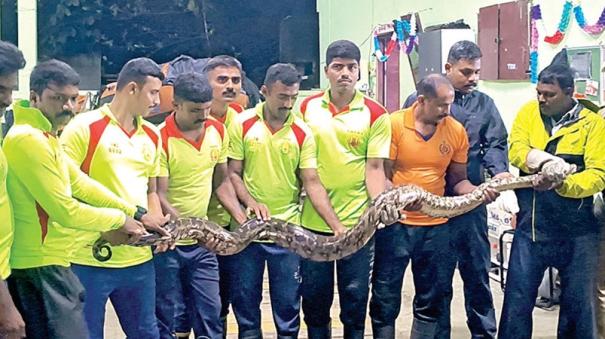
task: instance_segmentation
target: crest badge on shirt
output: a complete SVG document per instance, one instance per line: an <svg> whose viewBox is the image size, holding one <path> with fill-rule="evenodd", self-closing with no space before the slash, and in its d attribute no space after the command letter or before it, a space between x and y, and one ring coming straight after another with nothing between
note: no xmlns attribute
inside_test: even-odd
<svg viewBox="0 0 605 339"><path fill-rule="evenodd" d="M450 153L451 151L451 146L444 141L443 140L439 146L439 150L442 156L444 156Z"/></svg>
<svg viewBox="0 0 605 339"><path fill-rule="evenodd" d="M290 153L290 144L286 141L284 141L280 146L280 151L284 154L286 155Z"/></svg>
<svg viewBox="0 0 605 339"><path fill-rule="evenodd" d="M150 162L152 159L152 155L150 149L149 151L149 147L144 147L142 152L143 154L144 159L146 162Z"/></svg>
<svg viewBox="0 0 605 339"><path fill-rule="evenodd" d="M220 151L219 150L217 147L213 147L210 151L210 157L212 162L218 162L219 158Z"/></svg>
<svg viewBox="0 0 605 339"><path fill-rule="evenodd" d="M114 143L111 143L108 149L109 153L117 155L121 155L122 153L122 151L118 143L112 142Z"/></svg>

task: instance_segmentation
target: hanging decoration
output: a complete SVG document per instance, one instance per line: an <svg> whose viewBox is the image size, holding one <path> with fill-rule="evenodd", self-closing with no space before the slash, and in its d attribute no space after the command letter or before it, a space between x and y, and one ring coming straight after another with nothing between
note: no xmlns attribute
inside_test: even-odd
<svg viewBox="0 0 605 339"><path fill-rule="evenodd" d="M409 24L410 25L409 34L409 41L407 45L406 52L408 55L412 52L415 45L417 45L417 33L416 14L412 13Z"/></svg>
<svg viewBox="0 0 605 339"><path fill-rule="evenodd" d="M393 21L393 32L383 52L378 34L378 30L374 29L373 34L374 56L381 62L386 62L390 56L392 52L397 46L407 54L412 53L413 49L418 43L417 35L416 18L415 14L412 14L410 21L397 19Z"/></svg>
<svg viewBox="0 0 605 339"><path fill-rule="evenodd" d="M396 31L393 32L389 40L383 54L382 50L380 46L380 40L375 30L373 39L374 43L374 54L380 62L386 62L390 56L396 45L398 40Z"/></svg>
<svg viewBox="0 0 605 339"><path fill-rule="evenodd" d="M580 4L577 4L573 9L576 21L581 28L587 33L591 35L599 35L605 31L605 7L603 10L597 22L591 25L587 25L584 15L583 10Z"/></svg>
<svg viewBox="0 0 605 339"><path fill-rule="evenodd" d="M539 5L535 5L531 7L530 16L530 58L529 62L530 66L530 79L531 83L537 83L538 79L538 52L539 34L537 25L538 21L542 20L541 9Z"/></svg>
<svg viewBox="0 0 605 339"><path fill-rule="evenodd" d="M551 44L558 44L562 41L569 26L571 18L571 13L573 9L572 1L568 0L564 4L563 8L557 31L553 35L549 35L544 38L544 41Z"/></svg>

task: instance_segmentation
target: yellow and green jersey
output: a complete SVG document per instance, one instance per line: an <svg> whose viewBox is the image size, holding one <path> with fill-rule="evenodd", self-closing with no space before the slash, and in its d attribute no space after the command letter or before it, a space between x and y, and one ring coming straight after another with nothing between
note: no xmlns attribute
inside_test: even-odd
<svg viewBox="0 0 605 339"><path fill-rule="evenodd" d="M12 210L6 187L6 181L8 170L6 158L3 151L0 148L0 228L0 279L5 280L10 274L10 267L9 263L11 246L13 241L13 219Z"/></svg>
<svg viewBox="0 0 605 339"><path fill-rule="evenodd" d="M61 136L61 143L66 153L84 172L116 194L132 204L148 208L148 184L149 178L158 176L161 150L161 143L159 132L156 127L145 121L139 116L136 121L136 129L130 132L123 130L111 111L108 104L94 111L79 114L66 126ZM98 232L80 233L77 240L81 245L73 261L78 264L91 266L120 268L133 266L147 261L152 258L151 249L147 247L118 246L112 249L112 258L105 262L100 262L93 257L90 247L99 236Z"/></svg>
<svg viewBox="0 0 605 339"><path fill-rule="evenodd" d="M3 148L8 164L7 187L12 204L14 217L14 242L11 250L10 265L14 270L52 265L69 266L75 252L82 245L75 240L77 234L86 231L96 234L118 228L125 223L125 214L133 215L136 208L84 174L64 154L57 139L51 133L51 123L38 109L30 108L27 100L14 103L15 124L10 130L3 143Z"/></svg>
<svg viewBox="0 0 605 339"><path fill-rule="evenodd" d="M263 118L263 109L264 103L260 103L254 108L245 111L238 115L236 120L228 129L230 138L229 153L230 158L244 161L243 180L248 191L257 202L267 205L273 218L300 224L299 199L301 184L297 175L298 169L316 168L316 146L311 131L301 119L290 113L283 127L277 131L272 131Z"/></svg>
<svg viewBox="0 0 605 339"><path fill-rule="evenodd" d="M208 207L207 216L209 220L214 222L222 226L228 226L231 219L231 217L229 214L220 203L216 195L212 194L210 200ZM218 119L210 115L209 118L218 121L224 125L227 130L232 123L241 112L242 107L232 102L228 107L226 114L224 115L222 119Z"/></svg>
<svg viewBox="0 0 605 339"><path fill-rule="evenodd" d="M391 139L391 128L389 116L385 108L378 103L357 91L351 103L339 111L330 101L329 90L307 98L301 104L300 109L304 120L313 132L317 145L317 151L318 171L321 181L325 187L335 211L341 222L347 227L351 227L357 224L358 220L368 205L369 197L365 182L365 166L368 158L381 158L388 159ZM305 199L302 215L302 225L311 230L332 233L330 228L313 207L309 199Z"/></svg>
<svg viewBox="0 0 605 339"><path fill-rule="evenodd" d="M192 141L186 138L175 123L175 116L173 112L160 127L160 132L162 140L162 150L159 177L169 177L168 201L179 213L181 217L193 217L206 218L208 206L212 190L213 173L216 165L220 163L226 163L227 157L229 140L224 125L214 120L208 119L205 123L205 132L200 141ZM187 245L197 243L193 240L185 240L177 243L179 245Z"/></svg>

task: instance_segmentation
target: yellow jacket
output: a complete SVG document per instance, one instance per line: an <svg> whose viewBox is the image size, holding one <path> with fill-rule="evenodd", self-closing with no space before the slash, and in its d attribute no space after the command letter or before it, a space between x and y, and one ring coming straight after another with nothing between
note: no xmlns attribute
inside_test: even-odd
<svg viewBox="0 0 605 339"><path fill-rule="evenodd" d="M574 118L568 121L551 136L546 128L537 101L532 101L522 107L514 121L509 140L509 158L512 165L519 168L522 175L530 174L526 164L526 157L531 149L539 149L560 157L578 167L578 171L567 178L561 187L554 191L540 192L529 189L518 190L520 210L518 218L518 230L529 233L534 241L583 235L592 232L598 232L596 220L592 212L593 195L605 188L605 121L601 117L582 106L578 107Z"/></svg>

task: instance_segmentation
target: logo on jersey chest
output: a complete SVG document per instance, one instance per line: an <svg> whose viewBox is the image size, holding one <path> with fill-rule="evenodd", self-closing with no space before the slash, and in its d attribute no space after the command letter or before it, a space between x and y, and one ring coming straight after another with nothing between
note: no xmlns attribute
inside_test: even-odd
<svg viewBox="0 0 605 339"><path fill-rule="evenodd" d="M283 141L280 146L279 148L281 152L281 153L286 155L290 153L292 148L289 142L287 141Z"/></svg>
<svg viewBox="0 0 605 339"><path fill-rule="evenodd" d="M120 155L122 154L122 150L118 144L114 142L110 144L108 148L108 152L115 155Z"/></svg>
<svg viewBox="0 0 605 339"><path fill-rule="evenodd" d="M442 156L448 155L452 150L451 146L444 141L443 140L439 146L439 150Z"/></svg>
<svg viewBox="0 0 605 339"><path fill-rule="evenodd" d="M219 151L218 147L212 147L210 151L210 155L211 161L215 163L218 162L220 155L220 149Z"/></svg>
<svg viewBox="0 0 605 339"><path fill-rule="evenodd" d="M249 151L253 151L251 152L257 151L261 142L259 138L257 137L251 137L246 140L246 145Z"/></svg>
<svg viewBox="0 0 605 339"><path fill-rule="evenodd" d="M363 138L363 133L362 133L358 131L348 131L347 134L347 142L350 148L355 149L359 148L361 146Z"/></svg>

